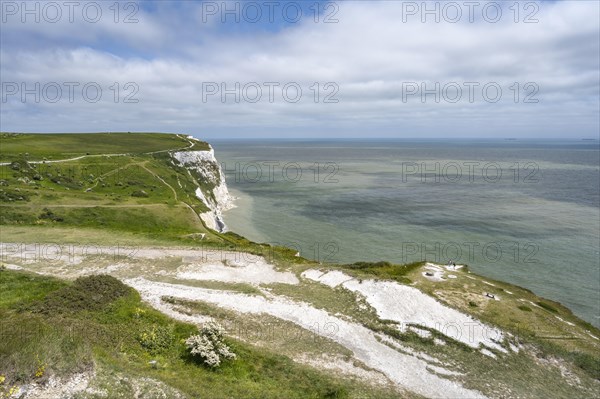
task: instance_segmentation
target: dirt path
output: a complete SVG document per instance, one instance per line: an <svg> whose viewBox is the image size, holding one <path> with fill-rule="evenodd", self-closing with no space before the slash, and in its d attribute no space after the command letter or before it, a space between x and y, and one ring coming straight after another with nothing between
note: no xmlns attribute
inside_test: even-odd
<svg viewBox="0 0 600 399"><path fill-rule="evenodd" d="M133 154L127 153L121 153L119 154L102 154L84 155L72 158L57 160L28 161L27 164L46 164L57 163L68 162L90 157L101 157L124 156L129 156ZM11 165L13 162L4 162L0 164L0 166L4 166Z"/></svg>
<svg viewBox="0 0 600 399"><path fill-rule="evenodd" d="M148 162L145 162L139 165L139 166L157 179L170 189L173 194L175 202L179 202L177 193L175 189L163 179L160 176L153 172L144 165Z"/></svg>
<svg viewBox="0 0 600 399"><path fill-rule="evenodd" d="M28 204L0 204L0 207L33 208L39 207L60 208L95 208L97 207L116 208L157 207L162 207L166 204L156 203L151 204L64 204L48 205L36 204L32 205ZM184 203L180 203L175 206L183 206L188 205Z"/></svg>
<svg viewBox="0 0 600 399"><path fill-rule="evenodd" d="M159 310L177 319L198 324L207 320L205 316L179 313L174 306L162 300L165 296L194 301L202 301L240 313L255 315L266 314L290 322L340 344L352 352L355 358L370 368L384 375L397 386L428 397L484 398L480 392L464 388L459 382L451 380L457 371L447 369L437 359L412 351L390 337L373 331L356 322L314 307L308 303L272 294L260 286L264 283L299 284L297 277L288 271L279 271L263 258L255 255L218 249L123 247L115 254L115 248L105 247L94 247L92 252L86 246L71 246L64 248L52 244L42 249L21 244L0 243L0 252L3 261L38 273L53 275L64 278L74 278L80 275L107 273L119 278L140 292L144 300ZM250 295L234 291L203 288L190 283L195 280L209 280L230 283L239 282L254 285L263 295ZM43 259L52 259L51 263L41 262L36 255L39 250L43 251ZM173 278L181 281L177 283L152 280L152 279ZM99 261L98 254L104 254L104 261ZM179 263L172 263L179 257Z"/></svg>
<svg viewBox="0 0 600 399"><path fill-rule="evenodd" d="M428 370L429 363L414 356L401 353L379 341L375 333L359 324L346 321L302 302L295 302L281 297L271 296L267 298L260 296L253 296L226 291L213 290L183 285L149 281L143 277L125 280L124 282L139 291L143 299L171 316L190 322L190 317L177 312L160 299L165 296L194 301L199 300L242 313L259 314L264 313L296 324L342 345L352 351L355 357L369 367L381 372L399 386L427 397L485 398L480 392L466 389L456 382L440 377ZM438 367L437 371L450 375L452 372Z"/></svg>
<svg viewBox="0 0 600 399"><path fill-rule="evenodd" d="M133 153L119 153L115 154L97 154L83 155L71 158L56 160L29 161L27 162L30 164L38 164L57 163L68 162L90 157L102 157L123 156L127 156L136 155ZM177 135L181 138L185 139L190 145L182 148L174 149L161 150L143 153L139 153L142 155L148 155L167 152L176 151L183 151L191 148L195 145L191 140L180 136L182 135ZM6 166L12 164L12 162L1 162L0 166Z"/></svg>
<svg viewBox="0 0 600 399"><path fill-rule="evenodd" d="M100 182L99 178L103 178L112 175L120 170L128 168L132 166L138 166L154 177L171 190L174 201L182 204L189 209L202 226L206 228L202 219L190 204L182 200L179 200L177 190L157 174L145 166L149 161L142 162L134 162L124 165L105 173L97 178L93 186L87 187L83 190L85 191L94 189ZM130 207L144 207L160 205L161 204L143 204L103 205L97 205L84 204L80 205L53 205L53 207L75 208L102 207L121 207L125 208ZM35 161L29 162L30 164L51 163L67 162L81 159L87 157L118 156L133 155L131 154L99 154L95 155L86 155L68 159L51 161ZM189 145L180 149L171 150L166 150L144 153L145 154L151 154L174 151L179 151L191 148L196 144L186 138ZM20 204L0 204L0 207L4 206L21 207L29 207L32 205ZM0 166L6 165L10 165L10 163L0 163ZM200 185L194 180L198 186Z"/></svg>

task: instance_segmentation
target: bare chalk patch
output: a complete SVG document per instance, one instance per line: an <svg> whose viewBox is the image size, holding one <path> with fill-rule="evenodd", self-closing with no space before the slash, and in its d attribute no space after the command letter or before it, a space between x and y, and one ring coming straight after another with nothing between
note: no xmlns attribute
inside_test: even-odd
<svg viewBox="0 0 600 399"><path fill-rule="evenodd" d="M260 257L252 261L240 260L235 255L220 261L210 261L206 263L194 263L179 267L176 276L179 279L196 280L210 280L235 283L240 282L254 284L254 285L275 283L298 284L299 281L295 274L288 272L280 272L275 270L273 266Z"/></svg>
<svg viewBox="0 0 600 399"><path fill-rule="evenodd" d="M264 313L296 324L308 330L315 331L315 325L321 326L316 333L342 345L353 352L355 358L370 368L381 373L398 386L427 397L458 397L481 398L486 397L479 392L464 388L457 382L441 377L427 369L428 363L414 356L403 354L379 341L374 332L361 325L336 317L321 309L317 309L304 302L297 302L277 296L264 297L176 284L149 281L143 278L135 278L124 281L139 292L144 300L154 305L160 302L162 297L168 296L181 299L203 301L228 309L243 313L258 314ZM181 318L181 314L176 314L172 317Z"/></svg>
<svg viewBox="0 0 600 399"><path fill-rule="evenodd" d="M501 330L484 324L470 316L444 305L415 288L393 282L386 281L364 280L360 282L348 276L344 280L338 271L321 274L311 271L305 271L302 276L327 285L333 287L340 285L356 293L360 293L372 307L376 309L378 316L382 319L397 321L401 330L406 330L409 325L421 326L425 329L434 329L451 338L477 349L481 346L507 353L506 349L500 344L506 336ZM328 277L329 273L336 273L335 278Z"/></svg>

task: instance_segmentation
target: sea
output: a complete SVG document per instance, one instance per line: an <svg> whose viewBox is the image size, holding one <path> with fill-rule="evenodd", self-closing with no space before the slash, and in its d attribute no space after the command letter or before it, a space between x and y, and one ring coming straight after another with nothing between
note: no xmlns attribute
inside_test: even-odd
<svg viewBox="0 0 600 399"><path fill-rule="evenodd" d="M600 148L597 140L422 140L245 140L211 141L237 206L224 214L229 229L254 241L294 247L304 257L322 262L351 263L359 261L405 263L422 260L446 263L468 264L475 273L528 288L537 294L565 305L581 318L600 328Z"/></svg>

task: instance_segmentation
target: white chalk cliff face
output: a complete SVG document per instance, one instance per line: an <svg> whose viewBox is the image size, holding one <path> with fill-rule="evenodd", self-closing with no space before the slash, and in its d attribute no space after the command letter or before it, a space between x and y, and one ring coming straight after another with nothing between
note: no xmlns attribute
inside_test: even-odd
<svg viewBox="0 0 600 399"><path fill-rule="evenodd" d="M196 195L210 210L199 215L207 227L220 232L225 232L227 228L223 220L222 213L225 211L234 207L233 200L235 199L229 194L224 175L218 162L215 157L213 148L211 146L209 151L181 151L172 153L171 156L179 162L193 176L189 171L194 171L196 175L205 180L210 185L215 185L212 190L203 190L199 185L196 190Z"/></svg>

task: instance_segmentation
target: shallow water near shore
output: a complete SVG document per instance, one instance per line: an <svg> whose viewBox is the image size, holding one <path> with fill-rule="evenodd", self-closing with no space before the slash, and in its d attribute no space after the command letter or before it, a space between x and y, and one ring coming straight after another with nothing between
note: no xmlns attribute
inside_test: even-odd
<svg viewBox="0 0 600 399"><path fill-rule="evenodd" d="M238 197L237 207L224 214L228 228L253 240L296 247L302 256L326 262L387 261L401 263L419 260L466 263L477 273L525 287L544 297L561 302L587 321L600 327L600 192L600 153L597 141L434 141L256 141L212 142L233 194Z"/></svg>

